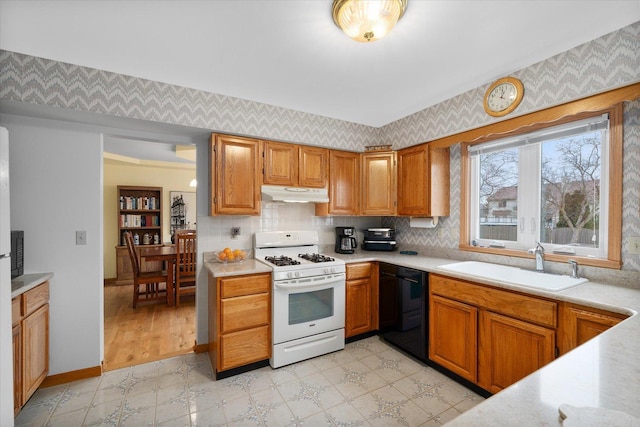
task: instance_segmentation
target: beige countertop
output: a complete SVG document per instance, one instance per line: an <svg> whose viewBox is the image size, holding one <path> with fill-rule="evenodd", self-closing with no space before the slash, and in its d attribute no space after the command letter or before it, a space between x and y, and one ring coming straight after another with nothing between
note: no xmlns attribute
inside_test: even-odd
<svg viewBox="0 0 640 427"><path fill-rule="evenodd" d="M12 299L35 287L43 282L48 280L53 277L54 273L34 273L32 274L26 274L15 278L11 280L11 295Z"/></svg>
<svg viewBox="0 0 640 427"><path fill-rule="evenodd" d="M204 253L204 266L213 277L224 277L240 275L264 273L269 273L273 270L269 266L252 258L236 263L223 263L216 261L214 256L208 255L213 253Z"/></svg>
<svg viewBox="0 0 640 427"><path fill-rule="evenodd" d="M580 407L602 408L624 412L640 419L640 315L640 277L636 288L589 282L558 292L552 292L528 288L507 283L485 280L469 274L461 274L438 269L439 266L460 261L416 255L404 255L397 252L357 252L351 255L336 254L331 251L322 251L327 255L342 259L347 263L370 261L386 262L429 272L437 272L451 276L522 292L627 314L631 317L483 402L450 422L447 426L562 426L558 408L564 404ZM270 271L269 267L259 262L248 260L241 264L231 265L205 263L209 271L216 276Z"/></svg>

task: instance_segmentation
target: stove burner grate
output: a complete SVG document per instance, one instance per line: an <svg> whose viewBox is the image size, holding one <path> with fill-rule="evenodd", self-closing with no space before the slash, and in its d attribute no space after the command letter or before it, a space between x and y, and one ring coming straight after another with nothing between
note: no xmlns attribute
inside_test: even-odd
<svg viewBox="0 0 640 427"><path fill-rule="evenodd" d="M315 263L330 262L336 261L335 260L335 259L331 257L325 255L314 253L310 253L312 254L306 253L308 254L299 254L298 257Z"/></svg>
<svg viewBox="0 0 640 427"><path fill-rule="evenodd" d="M277 266L281 266L298 265L300 264L300 261L298 261L286 256L267 256L266 255L265 260Z"/></svg>

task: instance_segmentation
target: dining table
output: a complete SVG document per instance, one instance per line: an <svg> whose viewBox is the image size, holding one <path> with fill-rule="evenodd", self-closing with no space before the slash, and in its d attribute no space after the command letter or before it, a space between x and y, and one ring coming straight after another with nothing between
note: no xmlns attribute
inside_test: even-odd
<svg viewBox="0 0 640 427"><path fill-rule="evenodd" d="M147 262L160 261L164 263L167 273L167 305L171 306L175 305L175 296L174 271L177 258L176 245L167 245L157 246L155 245L146 247L142 246L137 247L137 248L141 263Z"/></svg>

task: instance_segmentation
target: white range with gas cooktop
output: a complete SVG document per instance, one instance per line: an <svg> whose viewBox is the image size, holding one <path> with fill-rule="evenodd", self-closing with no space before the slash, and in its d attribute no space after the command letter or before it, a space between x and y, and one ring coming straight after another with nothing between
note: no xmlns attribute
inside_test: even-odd
<svg viewBox="0 0 640 427"><path fill-rule="evenodd" d="M345 261L323 255L318 253L319 237L316 231L273 231L254 234L254 251L256 259L268 265L273 269L272 294L272 354L270 365L275 368L335 351L344 349L345 341Z"/></svg>

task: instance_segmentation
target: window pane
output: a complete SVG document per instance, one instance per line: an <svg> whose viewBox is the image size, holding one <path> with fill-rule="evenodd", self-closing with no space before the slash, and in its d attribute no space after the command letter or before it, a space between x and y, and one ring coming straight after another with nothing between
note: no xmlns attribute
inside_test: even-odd
<svg viewBox="0 0 640 427"><path fill-rule="evenodd" d="M595 131L572 137L548 141L542 144L541 174L541 219L542 223L540 241L546 243L597 248L600 243L598 239L599 234L601 154L601 132Z"/></svg>
<svg viewBox="0 0 640 427"><path fill-rule="evenodd" d="M518 159L518 148L508 149L479 155L479 166L480 170L479 179L479 238L493 240L517 241Z"/></svg>
<svg viewBox="0 0 640 427"><path fill-rule="evenodd" d="M330 317L334 315L334 287L322 290L297 293L293 293L289 294L289 325L299 324Z"/></svg>

